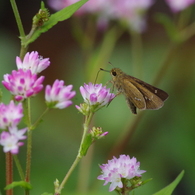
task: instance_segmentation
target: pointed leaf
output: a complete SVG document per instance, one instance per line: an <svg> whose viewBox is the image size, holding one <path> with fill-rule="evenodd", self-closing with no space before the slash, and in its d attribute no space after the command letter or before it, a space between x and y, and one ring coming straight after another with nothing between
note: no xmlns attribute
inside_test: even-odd
<svg viewBox="0 0 195 195"><path fill-rule="evenodd" d="M172 183L167 186L158 192L152 195L171 195L173 191L176 187L182 178L184 174L184 170L183 170Z"/></svg>
<svg viewBox="0 0 195 195"><path fill-rule="evenodd" d="M85 156L89 148L93 141L91 134L88 134L85 138L85 139L81 147L81 152L79 153L83 156Z"/></svg>
<svg viewBox="0 0 195 195"><path fill-rule="evenodd" d="M48 21L43 24L43 26L42 26L36 30L30 39L26 42L25 41L25 46L26 46L34 41L39 37L41 33L43 33L47 31L59 22L62 21L63 21L69 18L84 4L89 0L81 0L59 11L54 14L52 14Z"/></svg>

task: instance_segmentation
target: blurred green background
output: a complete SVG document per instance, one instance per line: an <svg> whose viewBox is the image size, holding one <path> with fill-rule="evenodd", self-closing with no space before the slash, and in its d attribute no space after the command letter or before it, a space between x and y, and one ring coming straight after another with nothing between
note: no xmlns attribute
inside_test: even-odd
<svg viewBox="0 0 195 195"><path fill-rule="evenodd" d="M105 138L98 141L91 147L87 155L72 174L62 194L109 194L108 186L103 186L103 182L96 179L100 172L99 164L106 163L113 155L126 154L136 157L141 163L141 169L148 171L143 174L143 179L154 178L148 184L136 190L136 194L150 195L163 188L176 178L181 171L185 169L185 175L173 194L178 195L195 195L195 171L194 164L195 156L194 152L195 144L195 38L193 37L176 48L170 57L167 67L161 75L160 81L156 87L163 89L169 94L169 98L162 109L155 111L140 111L142 117L133 115L130 111L123 96L117 97L109 106L98 111L95 115L93 125L102 127L104 131L110 132ZM51 63L50 67L41 74L46 77L43 84L52 84L55 79L63 79L67 85L72 83L77 94L73 100L74 105L62 110L51 110L44 118L44 122L33 132L32 165L31 182L33 186L31 194L36 195L46 192L53 192L53 182L57 178L61 181L76 157L82 133L83 116L73 107L83 102L78 88L85 82L93 82L100 67L111 69L108 61L128 74L137 76L132 66L131 40L128 33L124 33L122 37L118 40L107 62L94 67L91 63L92 74L90 80L83 63L83 53L72 35L73 19L68 20L60 23L46 33L42 34L30 47L28 51L38 51L44 58L49 56ZM169 10L163 1L158 1L150 10L148 14L148 29L143 35L143 53L142 80L152 84L162 65L170 46L170 42L162 26L154 22L154 14L159 11L171 15ZM0 13L0 78L3 79L3 75L15 69L15 57L19 55L20 45L19 35L9 1L1 0ZM17 3L26 32L29 32L31 25L31 19L39 8L40 0L32 1L18 1ZM45 110L44 91L32 100L33 119L34 120ZM4 195L5 177L5 155L0 149L0 192ZM98 82L106 83L110 78L109 73L101 72ZM20 150L19 157L25 167L25 145ZM10 95L2 86L4 103L9 103ZM96 42L98 48L104 34L101 32ZM135 120L137 121L132 133L128 133ZM15 189L15 194L23 194L22 189ZM20 180L17 171L14 176L14 180Z"/></svg>

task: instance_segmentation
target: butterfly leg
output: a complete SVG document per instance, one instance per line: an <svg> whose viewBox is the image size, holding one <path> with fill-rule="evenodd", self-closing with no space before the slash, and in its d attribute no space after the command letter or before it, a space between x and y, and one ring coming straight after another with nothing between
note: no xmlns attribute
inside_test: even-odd
<svg viewBox="0 0 195 195"><path fill-rule="evenodd" d="M118 92L113 99L108 103L106 107L108 107L110 103L114 100L114 98L117 98L115 97L121 94L121 92Z"/></svg>

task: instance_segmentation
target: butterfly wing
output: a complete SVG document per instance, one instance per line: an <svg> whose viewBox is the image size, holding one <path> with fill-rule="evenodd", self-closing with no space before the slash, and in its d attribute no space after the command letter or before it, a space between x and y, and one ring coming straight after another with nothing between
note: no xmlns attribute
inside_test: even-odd
<svg viewBox="0 0 195 195"><path fill-rule="evenodd" d="M161 108L164 104L164 101L168 98L168 94L162 90L155 87L136 78L128 75L127 76L131 78L126 79L129 81L130 79L133 86L134 85L140 92L143 96L146 106L145 108L141 108L137 107L140 109L157 109Z"/></svg>
<svg viewBox="0 0 195 195"><path fill-rule="evenodd" d="M123 91L122 92L125 96L127 102L131 110L135 115L136 113L136 107L140 109L146 109L146 105L145 100L143 95L138 88L127 79L124 79L123 82L124 87L123 85L122 87Z"/></svg>

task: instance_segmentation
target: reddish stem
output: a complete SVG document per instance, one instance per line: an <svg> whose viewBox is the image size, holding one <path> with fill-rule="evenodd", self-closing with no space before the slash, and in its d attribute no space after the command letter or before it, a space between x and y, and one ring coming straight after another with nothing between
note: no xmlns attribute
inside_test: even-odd
<svg viewBox="0 0 195 195"><path fill-rule="evenodd" d="M8 152L4 155L6 155L6 187L9 183L10 185L13 181L13 161L12 154L9 152ZM6 191L6 195L13 195L13 189L8 190Z"/></svg>

